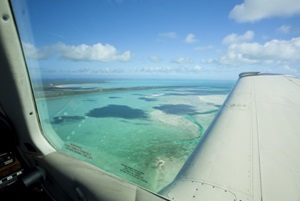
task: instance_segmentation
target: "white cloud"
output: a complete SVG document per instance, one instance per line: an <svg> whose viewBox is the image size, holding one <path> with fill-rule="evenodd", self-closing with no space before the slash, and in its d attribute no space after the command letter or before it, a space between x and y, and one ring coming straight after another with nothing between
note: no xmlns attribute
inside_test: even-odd
<svg viewBox="0 0 300 201"><path fill-rule="evenodd" d="M261 20L266 18L277 17L285 17L300 14L300 1L298 0L244 0L245 1L241 4L237 5L230 11L229 17L240 23L249 22L253 22Z"/></svg>
<svg viewBox="0 0 300 201"><path fill-rule="evenodd" d="M195 51L201 51L214 49L214 46L210 45L206 46L199 46L194 48Z"/></svg>
<svg viewBox="0 0 300 201"><path fill-rule="evenodd" d="M243 34L244 35L239 35L234 33L230 34L225 37L224 38L222 42L224 44L230 44L239 43L252 40L254 36L254 32L252 31L248 31Z"/></svg>
<svg viewBox="0 0 300 201"><path fill-rule="evenodd" d="M281 33L286 34L290 33L291 27L287 25L283 25L279 27L278 26L277 31Z"/></svg>
<svg viewBox="0 0 300 201"><path fill-rule="evenodd" d="M83 44L76 46L71 45L67 45L63 43L59 43L51 46L41 47L43 48L37 48L33 45L29 43L23 43L25 54L28 58L35 59L45 59L57 54L59 58L67 60L80 61L99 61L103 62L116 61L127 61L131 59L131 55L130 51L126 51L120 54L115 47L109 44L104 44L98 43L93 45L89 45Z"/></svg>
<svg viewBox="0 0 300 201"><path fill-rule="evenodd" d="M173 39L177 37L177 36L176 32L167 32L163 33L159 33L158 36L161 37L165 38L169 38Z"/></svg>
<svg viewBox="0 0 300 201"><path fill-rule="evenodd" d="M185 42L191 44L189 43L194 43L198 41L198 39L196 37L193 33L190 33L186 36L185 41Z"/></svg>
<svg viewBox="0 0 300 201"><path fill-rule="evenodd" d="M149 57L150 61L154 62L158 62L162 61L162 58L158 56L154 55L155 56L151 56L150 59Z"/></svg>
<svg viewBox="0 0 300 201"><path fill-rule="evenodd" d="M298 71L298 69L290 66L288 65L284 65L283 68L287 71L293 73L297 73Z"/></svg>
<svg viewBox="0 0 300 201"><path fill-rule="evenodd" d="M155 73L166 73L175 72L175 69L171 68L173 67L167 66L144 66L146 67L134 69L135 72L140 72Z"/></svg>
<svg viewBox="0 0 300 201"><path fill-rule="evenodd" d="M192 63L192 59L185 57L180 57L176 59L172 62L179 64L185 64Z"/></svg>
<svg viewBox="0 0 300 201"><path fill-rule="evenodd" d="M228 48L227 52L224 56L220 58L218 62L222 64L230 65L253 64L286 64L298 61L300 61L300 37L296 38L289 40L272 40L267 42L263 44L255 43L247 43L231 44Z"/></svg>
<svg viewBox="0 0 300 201"><path fill-rule="evenodd" d="M47 47L41 48L39 49L35 47L35 46L30 43L25 43L24 41L23 45L24 51L26 58L31 59L35 59L39 60L42 59L46 59L53 54L51 48Z"/></svg>
<svg viewBox="0 0 300 201"><path fill-rule="evenodd" d="M156 73L176 73L180 74L185 73L191 74L189 73L196 73L203 72L203 67L199 65L194 65L190 66L181 66L177 67L165 66L146 66L142 68L139 68L131 69L135 72L139 72Z"/></svg>
<svg viewBox="0 0 300 201"><path fill-rule="evenodd" d="M192 73L193 72L198 72L203 71L203 67L198 65L194 66L191 68Z"/></svg>
<svg viewBox="0 0 300 201"><path fill-rule="evenodd" d="M97 43L97 44L91 46L83 44L76 46L67 45L63 44L57 44L56 47L57 51L60 52L60 57L64 59L70 60L81 61L100 61L104 62L115 61L127 61L131 58L131 54L129 51L125 51L125 52L120 54L115 47L109 44L102 45L101 43Z"/></svg>

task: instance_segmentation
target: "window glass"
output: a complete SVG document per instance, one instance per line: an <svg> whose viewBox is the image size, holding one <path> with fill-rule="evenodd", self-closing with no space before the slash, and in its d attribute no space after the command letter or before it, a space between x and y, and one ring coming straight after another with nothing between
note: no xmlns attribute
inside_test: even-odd
<svg viewBox="0 0 300 201"><path fill-rule="evenodd" d="M255 0L251 5L247 2L225 1L220 5L220 1L178 0L91 0L87 1L61 0L41 1L37 0L23 1L11 0L28 69L32 83L43 135L57 150L94 165L106 171L135 184L157 192L172 181L199 141L224 102L240 72L249 71L258 71L300 75L296 64L300 60L298 11L292 12L293 4L279 5L271 2L274 6L270 8Z"/></svg>

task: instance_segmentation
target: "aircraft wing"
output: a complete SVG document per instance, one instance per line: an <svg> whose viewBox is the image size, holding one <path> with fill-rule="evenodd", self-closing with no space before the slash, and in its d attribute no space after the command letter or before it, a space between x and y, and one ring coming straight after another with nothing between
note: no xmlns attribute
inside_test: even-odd
<svg viewBox="0 0 300 201"><path fill-rule="evenodd" d="M255 201L259 200L270 201L300 201L300 80L291 76L254 73L242 73L235 87L225 102L222 108L199 144L173 182L160 192L172 200L180 200L231 201Z"/></svg>

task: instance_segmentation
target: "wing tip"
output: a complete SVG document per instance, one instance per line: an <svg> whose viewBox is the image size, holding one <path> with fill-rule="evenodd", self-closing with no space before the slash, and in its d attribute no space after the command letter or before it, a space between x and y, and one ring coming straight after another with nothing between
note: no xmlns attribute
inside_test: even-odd
<svg viewBox="0 0 300 201"><path fill-rule="evenodd" d="M269 73L257 72L253 71L255 72L243 72L239 74L239 78L247 77L252 76L279 76L277 75L283 76L294 77L296 76L291 75L287 75L276 73Z"/></svg>
<svg viewBox="0 0 300 201"><path fill-rule="evenodd" d="M262 72L243 72L239 74L239 78L250 76L255 76L260 74Z"/></svg>

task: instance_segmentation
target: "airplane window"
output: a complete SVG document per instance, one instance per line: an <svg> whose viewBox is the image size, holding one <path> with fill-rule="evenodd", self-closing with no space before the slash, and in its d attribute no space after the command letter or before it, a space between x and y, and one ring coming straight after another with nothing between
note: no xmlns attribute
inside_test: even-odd
<svg viewBox="0 0 300 201"><path fill-rule="evenodd" d="M156 193L172 181L201 138L232 88L237 75L235 70L223 71L220 62L231 62L230 57L221 58L222 51L214 44L222 42L222 33L224 38L223 44L230 44L234 39L245 40L253 37L253 31L247 31L240 36L225 37L225 32L220 33L215 18L201 11L204 5L199 1L170 1L108 0L79 2L75 1L33 1L26 2L12 1L14 11L33 89L43 134L56 149L74 157L92 164L104 170L152 191ZM211 30L206 30L208 16ZM220 56L221 60L212 59L212 55ZM212 7L212 12L217 12L220 7ZM223 21L232 21L226 17ZM213 41L211 36L219 39Z"/></svg>

